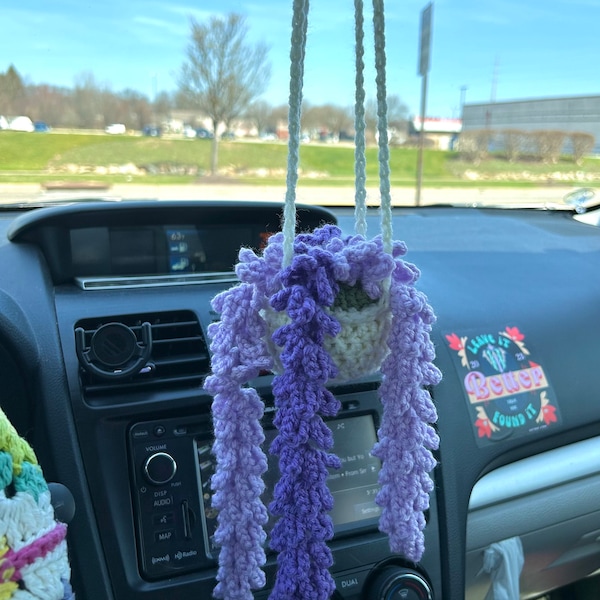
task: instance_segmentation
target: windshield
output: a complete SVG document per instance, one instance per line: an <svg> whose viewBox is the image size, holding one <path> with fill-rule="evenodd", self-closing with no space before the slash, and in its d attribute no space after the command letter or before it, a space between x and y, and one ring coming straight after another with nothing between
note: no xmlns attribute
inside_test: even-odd
<svg viewBox="0 0 600 600"><path fill-rule="evenodd" d="M147 198L284 200L289 138L290 51L292 2L224 0L198 3L146 1L87 3L64 0L48 3L35 0L3 7L0 60L0 204L27 205L66 200ZM598 52L595 42L600 5L590 0L556 0L528 5L506 0L485 1L387 2L386 7L385 52L387 63L386 120L393 205L472 204L556 206L572 191L584 187L587 199L600 178L600 92L589 68ZM355 106L356 41L353 3L330 0L311 2L304 70L297 197L299 201L333 205L354 204L356 111ZM379 203L378 122L372 6L365 2L364 49L364 111L367 202Z"/></svg>

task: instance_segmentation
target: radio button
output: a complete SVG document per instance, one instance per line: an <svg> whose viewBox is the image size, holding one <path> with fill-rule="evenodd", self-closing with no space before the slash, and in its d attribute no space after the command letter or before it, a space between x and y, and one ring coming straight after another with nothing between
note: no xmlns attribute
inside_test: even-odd
<svg viewBox="0 0 600 600"><path fill-rule="evenodd" d="M335 576L336 589L340 598L351 600L360 598L366 580L369 574L369 570L360 570L358 571L350 571L343 574Z"/></svg>
<svg viewBox="0 0 600 600"><path fill-rule="evenodd" d="M167 509L173 507L173 496L161 496L163 497L153 499L153 508L156 509L163 509L161 510Z"/></svg>
<svg viewBox="0 0 600 600"><path fill-rule="evenodd" d="M153 516L153 524L161 526L173 524L174 520L174 513L163 513L161 514L157 514Z"/></svg>
<svg viewBox="0 0 600 600"><path fill-rule="evenodd" d="M177 471L177 463L171 455L163 452L152 454L146 461L143 468L146 479L151 483L155 485L164 485L173 479Z"/></svg>
<svg viewBox="0 0 600 600"><path fill-rule="evenodd" d="M154 537L155 542L169 542L175 538L175 530L164 530L162 531L155 532Z"/></svg>

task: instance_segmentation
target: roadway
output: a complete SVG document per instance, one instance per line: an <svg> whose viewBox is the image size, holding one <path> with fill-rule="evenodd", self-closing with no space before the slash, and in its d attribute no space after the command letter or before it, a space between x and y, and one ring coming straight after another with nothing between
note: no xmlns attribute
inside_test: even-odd
<svg viewBox="0 0 600 600"><path fill-rule="evenodd" d="M0 184L0 204L28 202L34 200L41 201L66 198L91 197L121 199L152 199L165 200L174 199L217 200L221 199L283 201L286 193L284 186L278 186L213 183L208 184L158 185L133 183L129 184L115 184L104 190L53 189L46 190L38 184ZM540 206L561 204L564 196L579 186L549 186L543 187L512 188L458 187L441 188L427 187L421 191L421 205L441 204L494 205L533 205ZM299 185L296 192L298 202L338 206L354 204L354 189L349 187L305 186ZM409 206L415 203L415 191L411 188L398 187L392 189L392 203L396 206ZM375 206L380 202L378 188L368 188L367 193L367 204Z"/></svg>

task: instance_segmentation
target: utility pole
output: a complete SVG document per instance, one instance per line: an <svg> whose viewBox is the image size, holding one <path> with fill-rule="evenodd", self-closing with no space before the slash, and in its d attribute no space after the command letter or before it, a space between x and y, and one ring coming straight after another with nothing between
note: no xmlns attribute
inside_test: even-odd
<svg viewBox="0 0 600 600"><path fill-rule="evenodd" d="M462 85L460 88L459 114L459 118L462 120L463 117L464 107L466 96L466 92L468 88L466 85Z"/></svg>
<svg viewBox="0 0 600 600"><path fill-rule="evenodd" d="M496 55L494 62L492 81L491 88L490 102L495 104L496 100L497 90L498 77L498 73L499 59Z"/></svg>
<svg viewBox="0 0 600 600"><path fill-rule="evenodd" d="M424 139L424 133L428 76L430 65L431 33L432 25L433 2L431 2L421 11L420 49L419 54L418 74L422 77L419 144L417 162L417 179L415 205L419 206L420 202L422 182Z"/></svg>

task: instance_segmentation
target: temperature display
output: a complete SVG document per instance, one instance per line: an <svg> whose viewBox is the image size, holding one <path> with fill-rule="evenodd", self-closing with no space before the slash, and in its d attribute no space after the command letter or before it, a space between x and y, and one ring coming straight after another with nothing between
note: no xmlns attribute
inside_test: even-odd
<svg viewBox="0 0 600 600"><path fill-rule="evenodd" d="M172 273L186 273L206 270L206 254L200 241L197 228L185 228L169 229L166 231L168 247L168 257L169 271Z"/></svg>

